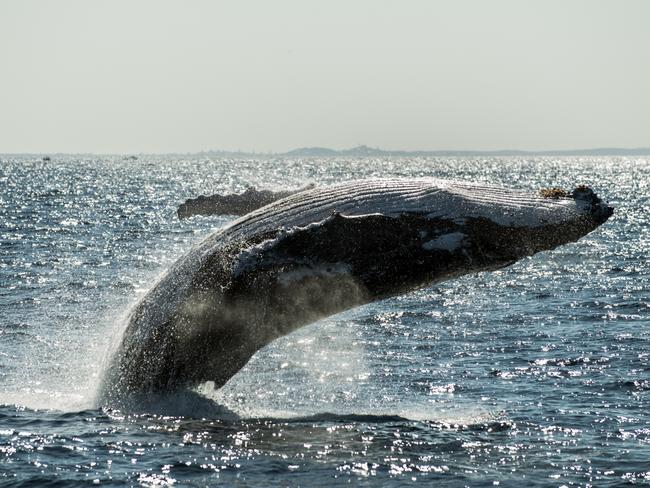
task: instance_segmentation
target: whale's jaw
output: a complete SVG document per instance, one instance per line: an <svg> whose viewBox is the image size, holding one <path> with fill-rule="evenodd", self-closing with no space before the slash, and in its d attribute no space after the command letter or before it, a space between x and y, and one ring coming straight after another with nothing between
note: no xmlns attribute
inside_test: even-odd
<svg viewBox="0 0 650 488"><path fill-rule="evenodd" d="M248 214L215 233L184 255L133 309L121 344L104 379L100 402L113 406L126 405L133 397L188 387L204 381L214 381L217 387L224 385L257 351L271 341L317 319L368 302L406 292L467 273L502 268L526 256L577 240L607 220L613 211L590 190L581 186L572 192L528 193L486 186L429 179L410 180L369 180L318 188L298 193Z"/></svg>

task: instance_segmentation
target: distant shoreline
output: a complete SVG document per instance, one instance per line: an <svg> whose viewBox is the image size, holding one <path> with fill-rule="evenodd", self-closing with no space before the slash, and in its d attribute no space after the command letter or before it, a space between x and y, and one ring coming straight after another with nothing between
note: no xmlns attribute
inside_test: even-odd
<svg viewBox="0 0 650 488"><path fill-rule="evenodd" d="M43 152L33 153L0 153L0 156L21 156L46 157L59 155L92 156L122 156L126 159L135 159L139 156L163 155L170 156L193 156L255 158L313 157L322 158L351 157L462 157L501 156L650 156L650 147L632 148L620 148L612 147L566 150L494 150L490 151L474 150L417 150L413 151L397 150L388 150L361 145L348 149L338 150L322 147L303 147L280 153L264 152L232 151L214 150L180 153L182 152L166 153L47 153Z"/></svg>

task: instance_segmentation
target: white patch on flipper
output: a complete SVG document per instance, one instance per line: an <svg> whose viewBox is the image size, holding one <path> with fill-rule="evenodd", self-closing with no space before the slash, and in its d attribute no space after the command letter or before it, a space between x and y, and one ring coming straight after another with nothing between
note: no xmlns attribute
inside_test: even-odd
<svg viewBox="0 0 650 488"><path fill-rule="evenodd" d="M454 233L445 234L424 243L422 246L425 250L444 250L453 252L463 247L463 242L467 236L467 235L461 232L452 232Z"/></svg>

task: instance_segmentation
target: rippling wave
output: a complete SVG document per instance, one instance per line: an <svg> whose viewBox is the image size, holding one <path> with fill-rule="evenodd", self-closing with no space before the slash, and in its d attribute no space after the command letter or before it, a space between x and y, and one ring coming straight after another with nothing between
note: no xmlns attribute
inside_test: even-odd
<svg viewBox="0 0 650 488"><path fill-rule="evenodd" d="M89 484L161 486L172 485L330 486L334 484L398 485L414 482L460 486L472 485L613 486L650 483L650 352L650 281L647 262L650 245L650 160L636 158L446 158L250 161L152 157L138 159L55 157L48 163L34 157L0 157L0 486L28 486ZM241 192L248 185L275 190L373 176L431 176L464 179L526 189L587 183L617 209L611 221L579 242L524 260L502 271L469 276L334 316L281 338L258 353L226 386L216 391L208 382L196 391L149 400L139 412L102 411L95 408L94 397L101 371L130 307L185 249L229 220L225 217L176 218L177 204L198 194Z"/></svg>

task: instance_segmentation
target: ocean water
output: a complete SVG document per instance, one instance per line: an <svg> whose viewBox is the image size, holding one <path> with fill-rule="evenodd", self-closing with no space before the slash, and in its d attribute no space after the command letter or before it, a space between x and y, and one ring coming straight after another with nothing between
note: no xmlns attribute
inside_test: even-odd
<svg viewBox="0 0 650 488"><path fill-rule="evenodd" d="M617 486L650 484L650 194L650 160L642 158L474 158L231 160L155 156L138 158L57 156L47 163L35 157L0 156L0 486L308 486L543 486ZM108 353L118 339L128 310L183 251L230 220L226 217L197 217L179 222L174 211L180 202L200 194L241 191L247 186L281 189L374 176L422 176L426 175L480 181L527 189L588 183L617 210L609 222L579 242L523 260L504 270L468 276L340 314L310 325L260 351L226 386L216 392L208 383L196 391L153 400L147 412L123 412L98 408L94 398Z"/></svg>

